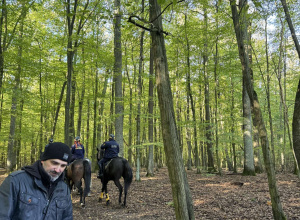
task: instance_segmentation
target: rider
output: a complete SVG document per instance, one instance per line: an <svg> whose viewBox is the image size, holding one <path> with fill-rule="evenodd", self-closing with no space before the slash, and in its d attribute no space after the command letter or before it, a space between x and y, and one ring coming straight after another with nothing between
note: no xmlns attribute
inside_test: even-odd
<svg viewBox="0 0 300 220"><path fill-rule="evenodd" d="M99 173L97 177L98 178L102 178L103 176L103 172L106 161L107 162L113 158L118 157L119 149L119 144L115 141L114 136L115 135L111 134L109 136L109 141L104 142L101 146L101 150L105 150L103 158L99 161L98 160L99 169Z"/></svg>
<svg viewBox="0 0 300 220"><path fill-rule="evenodd" d="M78 135L74 140L74 144L72 145L71 150L72 157L71 162L72 162L77 159L84 159L84 156L85 152L83 144L80 142L80 138Z"/></svg>

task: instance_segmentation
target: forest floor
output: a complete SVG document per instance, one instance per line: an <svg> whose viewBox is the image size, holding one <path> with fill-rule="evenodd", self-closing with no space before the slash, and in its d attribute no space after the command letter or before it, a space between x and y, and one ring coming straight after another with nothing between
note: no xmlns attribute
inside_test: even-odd
<svg viewBox="0 0 300 220"><path fill-rule="evenodd" d="M244 176L237 174L226 173L222 176L211 174L196 174L196 170L187 171L188 179L193 199L195 219L273 219L271 203L266 174L258 174L255 176ZM120 219L129 219L133 220L144 219L150 220L159 219L176 219L172 198L171 187L168 175L167 168L162 168L155 172L155 177L146 177L145 169L141 174L141 182L135 181L135 175L127 196L127 205L125 209L118 204L118 191L113 182L109 182L108 187L110 198L110 204L107 206L104 201L100 203L98 201L101 189L101 182L96 178L96 174L92 173L92 179L91 196L86 198L86 207L82 208L79 203L79 197L76 192L72 192L73 204L73 212L74 220ZM277 184L283 209L287 219L300 219L300 181L294 174L285 174L281 173L277 175ZM1 184L6 175L0 175L0 182Z"/></svg>

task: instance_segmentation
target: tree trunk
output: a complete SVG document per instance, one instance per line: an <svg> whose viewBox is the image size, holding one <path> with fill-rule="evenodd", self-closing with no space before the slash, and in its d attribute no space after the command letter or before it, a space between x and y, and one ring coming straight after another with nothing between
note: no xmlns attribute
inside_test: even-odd
<svg viewBox="0 0 300 220"><path fill-rule="evenodd" d="M163 138L165 154L168 155L166 158L171 185L176 217L176 219L186 220L189 219L195 219L191 194L188 183L186 174L183 163L183 159L181 154L180 145L177 135L177 129L175 121L175 115L173 107L173 100L169 77L167 60L162 23L161 10L156 0L149 0L150 10L150 20L153 26L152 27L151 35L153 44L156 80L160 112L162 132L162 138Z"/></svg>
<svg viewBox="0 0 300 220"><path fill-rule="evenodd" d="M114 53L115 61L114 66L115 98L115 132L116 140L119 144L120 148L119 156L123 157L124 153L123 136L123 113L124 109L123 106L122 83L122 60L121 37L121 19L120 4L120 0L114 0Z"/></svg>
<svg viewBox="0 0 300 220"><path fill-rule="evenodd" d="M73 66L73 59L74 53L72 37L73 33L75 17L76 12L72 17L72 21L71 18L71 4L70 0L67 0L66 8L67 24L68 35L67 50L67 89L65 105L65 122L64 129L65 133L64 138L64 144L65 142L68 146L72 146L72 142L70 138L70 129L69 131L70 119L71 95L72 82ZM74 4L74 10L76 11L77 4Z"/></svg>
<svg viewBox="0 0 300 220"><path fill-rule="evenodd" d="M192 156L191 158L192 152L191 138L190 119L190 97L192 97L190 83L191 85L190 68L190 48L189 41L187 33L187 16L185 13L185 37L186 43L187 57L186 55L187 63L186 82L186 90L187 94L186 95L187 101L186 120L186 140L188 148L188 154L187 169L190 170L192 169Z"/></svg>
<svg viewBox="0 0 300 220"><path fill-rule="evenodd" d="M134 166L133 157L133 152L131 147L129 146L132 146L132 124L133 106L133 92L132 83L129 74L128 68L127 59L125 59L125 65L126 73L128 81L129 87L129 116L128 121L129 121L128 140L128 147L129 145L127 152L128 155L127 158L128 161L131 166ZM133 72L135 77L135 69L133 55L132 58L134 70ZM125 44L125 57L127 57L127 48ZM136 78L134 77L133 77L134 80Z"/></svg>
<svg viewBox="0 0 300 220"><path fill-rule="evenodd" d="M79 37L81 31L85 23L86 23L85 16L88 13L92 13L88 10L87 10L89 3L87 0L83 7L79 6L80 2L81 1L75 0L72 3L71 0L67 0L65 5L66 9L67 27L68 32L67 53L67 90L65 106L65 123L64 127L65 135L64 139L66 144L70 146L72 145L72 141L75 135L74 118L75 94L75 76L73 76L74 71L73 68L73 64L74 56L78 47ZM78 21L77 27L75 31L75 23L76 19L79 14L81 15ZM80 13L77 12L81 9Z"/></svg>
<svg viewBox="0 0 300 220"><path fill-rule="evenodd" d="M203 60L203 64L205 87L205 115L205 122L206 126L205 131L206 135L207 157L208 160L207 167L208 172L212 173L216 171L214 165L213 147L212 142L212 136L210 116L210 108L209 87L209 80L207 67L208 57L208 49L207 45L208 37L206 34L205 38L204 49ZM208 20L207 11L205 7L204 10L204 15L205 29L207 33L208 27Z"/></svg>
<svg viewBox="0 0 300 220"><path fill-rule="evenodd" d="M255 175L254 158L253 152L252 131L251 105L250 101L249 96L245 87L245 80L243 76L243 123L243 129L244 151L244 166L243 175ZM239 2L240 16L240 21L243 25L241 27L241 32L242 38L244 42L245 48L245 53L247 53L249 57L250 55L250 48L249 50L250 41L248 35L248 24L247 15L248 5L247 0L240 0Z"/></svg>
<svg viewBox="0 0 300 220"><path fill-rule="evenodd" d="M219 175L222 175L222 171L220 155L219 150L219 140L218 129L219 131L218 123L218 119L219 115L218 110L220 107L218 103L219 95L220 97L219 89L218 70L218 63L219 59L218 50L218 38L219 40L218 34L216 38L215 51L214 68L215 88L215 132L215 142L216 154L218 170ZM220 32L219 31L218 22L218 16L216 16L216 33ZM217 0L215 5L216 9L216 14L218 14L218 2Z"/></svg>
<svg viewBox="0 0 300 220"><path fill-rule="evenodd" d="M254 156L253 152L252 131L252 124L251 109L251 105L249 97L245 87L245 85L243 82L243 117L244 121L243 128L244 151L244 166L243 175L255 175Z"/></svg>
<svg viewBox="0 0 300 220"><path fill-rule="evenodd" d="M299 79L298 88L296 93L294 109L292 126L293 130L292 132L293 134L293 145L295 156L297 160L298 166L299 168L300 160L300 117L299 113L300 105L300 90L299 92L300 86L300 81ZM299 59L300 59L300 47L298 39L291 19L290 16L289 10L286 3L286 0L281 0L282 5L285 13L286 19L287 22L292 36Z"/></svg>
<svg viewBox="0 0 300 220"><path fill-rule="evenodd" d="M236 5L234 0L230 0L233 22L237 40L238 46L239 55L241 62L243 72L243 76L245 80L245 83L250 100L253 108L254 116L257 119L258 123L259 134L263 151L265 165L267 173L270 194L272 205L273 217L277 220L281 219L285 219L281 204L276 182L275 171L270 154L270 150L268 140L267 133L263 119L262 114L256 94L253 88L253 85L251 80L250 71L249 59L247 55L242 36L241 29L240 25L246 25L244 24L240 24L240 20Z"/></svg>
<svg viewBox="0 0 300 220"><path fill-rule="evenodd" d="M231 135L232 133L231 142L233 162L233 168L231 161L228 161L229 165L228 164L229 169L231 167L233 172L236 173L237 173L237 168L236 151L235 147L236 145L234 136L235 132L235 125L234 110L234 86L233 81L231 76L231 109L230 113L231 119Z"/></svg>
<svg viewBox="0 0 300 220"><path fill-rule="evenodd" d="M97 111L98 107L98 103L97 99L98 95L98 67L96 63L95 78L95 89L94 96L93 113L94 111L93 119L94 117L93 126L93 137L92 152L96 152L97 142L96 144L97 138L97 129L98 117ZM86 158L88 156L87 154ZM92 154L93 156L93 153Z"/></svg>
<svg viewBox="0 0 300 220"><path fill-rule="evenodd" d="M137 88L138 92L137 101L137 107L136 126L136 160L137 164L136 169L136 181L140 181L140 160L141 140L141 112L142 92L142 83L143 63L143 50L144 34L145 32L143 28L141 31L140 41L140 45L139 64L138 81ZM144 0L142 0L142 8L141 12L143 15L144 9Z"/></svg>
<svg viewBox="0 0 300 220"><path fill-rule="evenodd" d="M154 159L153 134L153 109L154 105L153 96L154 87L153 82L154 78L153 77L153 49L152 44L151 42L150 50L150 54L149 73L149 89L148 96L149 94L148 107L148 139L150 144L148 148L148 158L147 175L145 176L154 176Z"/></svg>
<svg viewBox="0 0 300 220"><path fill-rule="evenodd" d="M269 62L268 45L267 37L268 39L267 30L267 17L265 20L265 46L266 56L267 74L267 84L266 93L268 106L268 110L269 122L271 137L271 145L272 153L274 161L275 163L275 158L274 147L275 149L274 139L273 124L271 110L270 92L270 83L271 77L270 79Z"/></svg>
<svg viewBox="0 0 300 220"><path fill-rule="evenodd" d="M85 83L86 67L85 52L83 47L82 50L82 56L83 62L82 60L83 68L83 79L79 81L82 81L81 92L80 98L79 99L78 114L77 127L76 132L76 136L81 136L81 132L82 116L82 110L84 101L85 89ZM97 116L94 116L95 120L97 119ZM94 128L95 131L94 132L98 131L96 130L98 129ZM95 109L95 114L97 111L97 109ZM97 67L97 62L96 64L96 69ZM95 79L98 80L98 78ZM97 101L96 99L95 101ZM97 73L97 70L96 71ZM97 90L97 87L96 88Z"/></svg>
<svg viewBox="0 0 300 220"><path fill-rule="evenodd" d="M58 118L61 105L63 97L64 92L67 82L66 80L63 84L61 91L60 97L57 105L55 116L53 127L52 132L52 136L54 139L55 134L56 126Z"/></svg>

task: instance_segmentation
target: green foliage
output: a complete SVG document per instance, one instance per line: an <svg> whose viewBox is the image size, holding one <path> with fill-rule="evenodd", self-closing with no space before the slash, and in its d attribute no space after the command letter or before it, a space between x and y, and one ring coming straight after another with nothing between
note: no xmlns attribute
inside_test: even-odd
<svg viewBox="0 0 300 220"><path fill-rule="evenodd" d="M235 142L238 156L243 156L242 115L242 71L228 1L219 1L218 12L212 1L183 2L159 0L162 10L166 9L162 15L164 31L170 33L165 40L169 74L172 90L177 129L180 134L183 157L186 161L188 156L187 143L191 142L193 147L192 160L195 160L195 146L204 148L205 154L208 141L206 131L212 132L211 141L214 150L218 149L224 156L225 149L229 149L229 156L232 157L231 145ZM0 149L6 153L10 127L11 109L16 74L21 70L21 84L18 98L17 117L19 125L16 135L22 146L40 147L45 145L52 132L62 87L66 80L67 70L67 48L68 34L65 16L74 16L73 12L66 14L65 1L39 1L32 5L24 18L23 34L20 30L20 23L17 23L22 11L22 2L8 2L7 21L7 33L3 33L2 40L5 36L12 41L4 54L5 61L0 114L1 129L0 136ZM87 19L81 34L74 36L73 40L78 40L79 44L77 48L68 49L76 52L73 65L75 86L75 109L74 122L76 127L79 116L79 101L83 92L81 135L83 142L89 143L89 155L95 154L93 144L94 123L99 127L95 138L98 145L108 132L113 131L115 115L113 92L114 45L113 34L113 2L90 1L90 5L86 10L81 4L76 15ZM275 139L275 152L279 154L285 149L288 142L282 143L282 138L285 134L282 106L279 93L278 73L283 73L281 82L285 89L289 120L291 123L293 105L299 74L299 62L296 58L295 49L286 26L282 26L282 11L262 1L253 1L253 5L249 4L248 15L252 37L251 45L254 88L258 94L268 130L270 125L267 108L266 89L267 73L270 77L270 101ZM148 90L149 80L153 78L149 76L151 34L145 31L142 73L142 95L138 97L137 80L140 57L140 28L127 21L129 14L149 19L148 10L141 14L140 1L125 1L122 6L122 44L124 127L123 138L128 143L131 134L130 145L124 150L141 148L145 153L151 144L163 153L163 140L160 128L160 116L156 92L154 87L154 111L151 116L148 112ZM59 142L64 140L65 90L59 112L54 139ZM206 83L209 84L209 106L211 113L209 122L205 121L205 100L204 91ZM142 136L140 144L136 144L136 119L138 112L137 105L141 105L140 126ZM188 72L190 76L190 85L195 113L194 121L191 105L186 103L190 98L187 93ZM148 119L153 119L155 135L153 142L148 140ZM268 29L269 67L267 63L265 40L265 19L268 19ZM292 2L294 9L293 19L299 24L296 13L299 6ZM24 154L28 158L32 152L29 148ZM21 44L23 49L22 56L18 55ZM284 42L281 41L281 31L284 31ZM204 8L208 14L207 21L204 17ZM145 27L151 27L147 22L142 22ZM204 67L204 55L208 57ZM107 81L106 93L102 93L105 86ZM216 146L216 133L218 138L218 148ZM208 81L203 80L206 72ZM216 47L219 51L216 58ZM197 136L193 133L196 128ZM190 138L186 135L189 130ZM282 42L284 51L280 47ZM98 86L96 93L96 81Z"/></svg>

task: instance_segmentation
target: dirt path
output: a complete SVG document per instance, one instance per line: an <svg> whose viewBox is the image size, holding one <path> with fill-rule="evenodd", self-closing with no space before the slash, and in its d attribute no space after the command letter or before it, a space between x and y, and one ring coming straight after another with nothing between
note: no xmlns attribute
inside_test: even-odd
<svg viewBox="0 0 300 220"><path fill-rule="evenodd" d="M254 177L247 177L239 175L225 175L221 177L216 175L200 174L195 174L195 171L187 171L194 204L195 218L198 219L273 219L270 197L268 191L267 178L265 174L259 174ZM99 203L98 199L101 189L101 182L96 177L94 173L92 177L92 195L86 199L86 208L81 208L79 204L79 197L76 192L72 192L73 198L73 212L74 220L119 219L145 219L149 220L160 219L175 219L175 213L172 201L172 197L168 175L166 168L162 168L151 178L145 177L145 172L141 172L141 183L134 180L128 193L127 204L126 208L120 207L118 203L118 191L113 182L109 183L108 188L111 201L110 205L106 207L105 202ZM295 175L289 174L277 174L277 183L283 208L287 219L300 219L300 182ZM1 183L5 176L3 174L0 178Z"/></svg>

